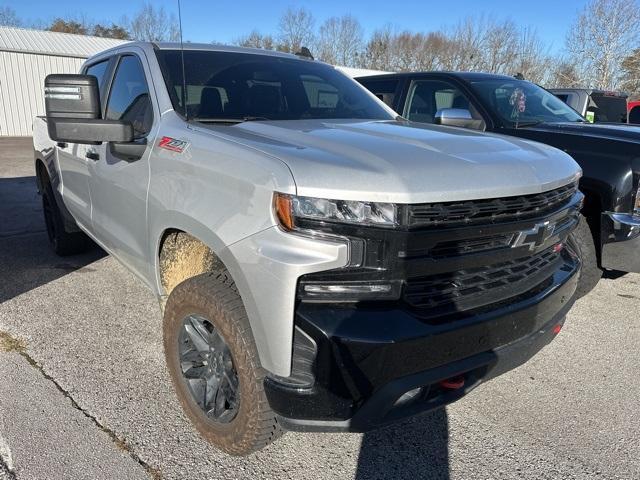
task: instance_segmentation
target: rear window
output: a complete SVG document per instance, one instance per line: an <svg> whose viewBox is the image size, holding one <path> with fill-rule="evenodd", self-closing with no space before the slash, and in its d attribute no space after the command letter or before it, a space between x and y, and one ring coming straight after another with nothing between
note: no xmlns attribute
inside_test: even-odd
<svg viewBox="0 0 640 480"><path fill-rule="evenodd" d="M359 82L369 90L377 97L389 106L393 108L399 81L397 80L369 80L365 77L363 78L358 78L357 81Z"/></svg>
<svg viewBox="0 0 640 480"><path fill-rule="evenodd" d="M253 119L280 120L319 119L394 119L393 115L368 95L366 91L353 80L328 65L319 62L267 55L230 52L184 50L186 92L183 91L181 52L177 50L156 50L174 109L193 120L204 122L208 121Z"/></svg>
<svg viewBox="0 0 640 480"><path fill-rule="evenodd" d="M619 96L600 95L596 94L591 96L588 104L587 111L592 111L594 114L594 122L604 122L627 123L627 102L625 97Z"/></svg>

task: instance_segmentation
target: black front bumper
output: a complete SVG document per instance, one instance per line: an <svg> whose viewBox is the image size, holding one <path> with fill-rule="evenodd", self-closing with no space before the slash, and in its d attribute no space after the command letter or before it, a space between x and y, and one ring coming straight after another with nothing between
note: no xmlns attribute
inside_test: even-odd
<svg viewBox="0 0 640 480"><path fill-rule="evenodd" d="M296 327L312 339L315 346L312 369L315 379L312 387L289 386L283 379L266 377L265 389L269 403L286 429L309 431L347 431L362 432L454 402L481 383L516 367L525 362L553 339L573 303L577 281L578 261L573 259L555 272L546 289L524 299L518 299L487 312L478 312L453 321L438 323L426 322L394 304L384 306L369 304L343 305L300 303L296 312ZM441 381L459 376L464 377L464 387L455 389L443 387ZM422 390L407 403L395 404L402 395L417 388Z"/></svg>
<svg viewBox="0 0 640 480"><path fill-rule="evenodd" d="M602 238L603 242L601 259L602 267L619 271L640 273L640 215L611 212L607 212L602 215Z"/></svg>

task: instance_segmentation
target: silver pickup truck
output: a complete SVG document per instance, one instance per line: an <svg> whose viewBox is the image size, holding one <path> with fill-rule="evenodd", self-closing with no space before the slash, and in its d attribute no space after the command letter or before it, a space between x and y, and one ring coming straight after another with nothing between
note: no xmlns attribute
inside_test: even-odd
<svg viewBox="0 0 640 480"><path fill-rule="evenodd" d="M558 333L573 302L580 261L565 241L577 222L582 196L576 187L581 171L569 156L551 147L517 139L452 128L414 124L401 118L354 81L329 66L306 56L229 47L141 43L128 43L88 59L79 75L50 75L45 82L47 116L34 120L35 164L49 238L56 252L64 256L81 251L91 238L136 275L157 295L164 317L164 347L170 375L183 408L202 435L226 452L241 456L263 447L285 430L320 431L364 431L456 401L479 384L525 362Z"/></svg>

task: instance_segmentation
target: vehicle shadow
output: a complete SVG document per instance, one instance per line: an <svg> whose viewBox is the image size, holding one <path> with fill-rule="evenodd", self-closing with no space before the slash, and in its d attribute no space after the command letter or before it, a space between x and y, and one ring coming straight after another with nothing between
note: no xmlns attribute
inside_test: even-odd
<svg viewBox="0 0 640 480"><path fill-rule="evenodd" d="M434 480L449 480L448 422L446 408L441 408L400 423L364 434L360 450L355 478L357 480L374 480L378 479L411 480L425 479Z"/></svg>
<svg viewBox="0 0 640 480"><path fill-rule="evenodd" d="M41 207L41 199L37 191L35 176L19 176L21 177L0 178L0 237L5 237L20 234L33 232L44 231L44 224Z"/></svg>
<svg viewBox="0 0 640 480"><path fill-rule="evenodd" d="M35 184L35 177L0 178L0 303L57 279L71 272L84 267L106 255L103 251L93 244L84 254L61 258L54 254L50 247L45 229L40 200Z"/></svg>

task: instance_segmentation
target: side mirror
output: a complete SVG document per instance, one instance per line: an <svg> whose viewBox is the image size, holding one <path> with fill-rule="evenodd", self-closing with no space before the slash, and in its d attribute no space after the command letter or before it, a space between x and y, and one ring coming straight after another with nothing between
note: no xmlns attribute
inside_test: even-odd
<svg viewBox="0 0 640 480"><path fill-rule="evenodd" d="M456 108L445 108L437 111L434 118L434 123L440 125L452 126L475 129L482 129L483 121L473 118L469 110Z"/></svg>
<svg viewBox="0 0 640 480"><path fill-rule="evenodd" d="M133 125L129 122L101 119L100 97L96 76L87 75L53 74L47 76L45 80L45 105L49 137L54 141L75 143L92 144L103 142L130 142L134 138Z"/></svg>

